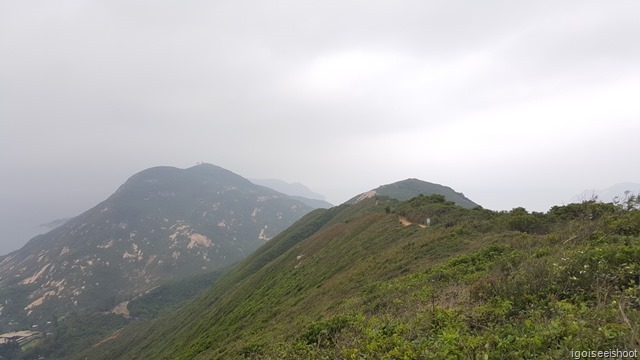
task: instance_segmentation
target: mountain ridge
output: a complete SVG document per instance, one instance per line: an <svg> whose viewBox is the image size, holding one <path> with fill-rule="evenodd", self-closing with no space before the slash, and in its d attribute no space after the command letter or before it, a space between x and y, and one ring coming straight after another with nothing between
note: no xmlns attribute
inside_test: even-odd
<svg viewBox="0 0 640 360"><path fill-rule="evenodd" d="M204 294L172 314L116 336L90 351L94 359L145 359L149 358L202 359L252 358L257 359L340 358L512 358L565 357L576 344L586 348L633 348L638 325L621 317L619 307L630 320L640 316L628 294L638 291L638 285L619 269L640 266L640 219L637 207L625 210L614 205L591 202L553 207L548 213L529 213L521 207L508 212L459 207L438 193L401 202L380 196L309 213L223 276ZM428 215L432 219L430 227L411 223ZM607 284L594 280L603 275L610 280ZM608 265L591 272L598 262ZM602 233L611 234L603 241Z"/></svg>
<svg viewBox="0 0 640 360"><path fill-rule="evenodd" d="M54 312L61 317L65 312L78 308L105 311L131 296L151 288L162 282L217 269L229 265L250 253L312 209L308 206L279 192L259 186L230 171L211 164L204 164L185 169L163 166L149 168L133 175L105 200L62 225L30 240L21 248L0 258L0 297L7 299L0 313L0 330L11 330L7 323L30 324L41 323Z"/></svg>

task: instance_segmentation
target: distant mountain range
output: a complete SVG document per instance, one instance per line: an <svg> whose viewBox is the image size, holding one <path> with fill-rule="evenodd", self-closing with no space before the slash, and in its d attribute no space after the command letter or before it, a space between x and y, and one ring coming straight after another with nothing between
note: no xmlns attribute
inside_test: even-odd
<svg viewBox="0 0 640 360"><path fill-rule="evenodd" d="M552 207L547 213L530 213L521 207L508 212L486 210L449 187L410 178L359 194L340 206L314 210L286 194L252 183L238 175L210 164L183 170L165 167L151 168L133 176L106 201L44 235L32 239L25 247L0 259L0 331L33 323L32 342L23 350L0 345L0 357L20 359L190 359L481 358L563 358L578 340L590 347L633 349L637 344L637 282L640 248L640 219L637 206L624 208L591 202Z"/></svg>
<svg viewBox="0 0 640 360"><path fill-rule="evenodd" d="M456 192L449 187L412 178L390 184L384 185L370 191L358 195L345 202L348 204L356 203L364 199L378 195L385 196L399 200L408 200L421 194L428 195L435 194L444 196L446 200L453 202L458 205L467 208L472 208L479 205L464 196L464 194Z"/></svg>
<svg viewBox="0 0 640 360"><path fill-rule="evenodd" d="M314 192L304 185L298 182L289 183L279 179L250 179L253 183L270 188L291 196L312 207L317 208L329 208L333 206L332 204L326 201L324 196Z"/></svg>
<svg viewBox="0 0 640 360"><path fill-rule="evenodd" d="M460 209L454 203L473 209L477 205L451 188L414 179L410 179L383 186L355 197L349 203L334 208L322 200L286 194L252 182L223 168L207 164L189 168L157 167L145 170L131 177L108 199L75 218L55 220L49 224L54 229L29 241L23 248L0 258L0 323L0 333L31 328L56 335L48 337L45 354L50 358L72 358L78 351L99 340L98 336L126 325L129 316L151 319L174 310L178 306L212 285L237 262L248 255L254 260L241 264L243 277L259 270L262 277L270 262L322 228L322 241L330 240L334 230L346 231L335 240L336 244L350 236L351 221L369 213L383 213L403 200L422 195L442 195L449 203L440 198L417 197L418 203L426 201L445 208ZM383 231L392 234L411 225L414 213L403 210L394 219L399 223ZM325 264L327 272L352 260L348 247L338 262ZM430 215L435 225L443 221L439 210ZM327 209L313 210L308 201L317 201ZM297 263L302 263L311 252L298 253ZM293 227L288 227L304 215L308 219ZM284 233L278 242L271 244L270 238ZM87 334L74 334L77 328L87 329ZM229 288L224 288L220 294L228 297ZM298 191L304 195L320 196L307 191ZM238 296L247 291L245 283ZM278 188L296 194L292 189ZM301 183L292 187L301 190Z"/></svg>
<svg viewBox="0 0 640 360"><path fill-rule="evenodd" d="M58 219L42 224L38 225L41 227L45 228L54 229L64 224L70 220L72 218L61 218L63 219Z"/></svg>
<svg viewBox="0 0 640 360"><path fill-rule="evenodd" d="M254 184L264 186L287 195L294 199L298 200L314 208L329 208L334 206L334 205L324 200L324 196L314 192L304 185L298 182L290 183L277 179L250 179ZM68 222L72 218L62 218L38 225L42 228L54 229Z"/></svg>
<svg viewBox="0 0 640 360"><path fill-rule="evenodd" d="M221 268L242 259L313 208L283 193L257 185L234 173L213 165L203 164L187 169L157 167L145 170L131 177L108 199L82 214L69 220L52 222L55 229L31 239L24 247L0 258L0 331L18 327L22 324L36 324L74 309L108 310L123 301L165 282Z"/></svg>
<svg viewBox="0 0 640 360"><path fill-rule="evenodd" d="M570 200L570 202L579 202L592 199L593 197L597 197L598 200L604 202L610 202L616 197L623 196L625 192L629 192L635 194L640 194L640 183L626 182L624 183L620 183L607 188L601 189L584 190L583 192L577 195L573 196Z"/></svg>
<svg viewBox="0 0 640 360"><path fill-rule="evenodd" d="M455 205L451 193L426 193L402 202L392 196L406 197L427 188L447 190L412 178L367 192L340 206L312 211L217 279L212 286L177 310L149 322L110 332L96 345L70 358L102 360L129 359L478 359L565 358L577 342L606 349L635 349L638 344L638 270L640 266L640 218L638 211L587 202L554 207L547 213L528 213L524 208L498 212L480 208L457 192L465 207ZM432 219L429 224L419 222L426 218Z"/></svg>

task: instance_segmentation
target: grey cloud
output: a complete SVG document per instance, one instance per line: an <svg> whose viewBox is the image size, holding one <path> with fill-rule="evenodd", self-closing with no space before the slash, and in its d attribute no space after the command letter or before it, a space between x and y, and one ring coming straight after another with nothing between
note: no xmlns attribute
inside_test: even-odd
<svg viewBox="0 0 640 360"><path fill-rule="evenodd" d="M531 206L542 210L566 192L571 195L586 188L639 179L640 172L624 165L625 154L638 152L630 136L638 130L638 109L630 94L637 90L639 48L634 45L640 31L636 18L640 7L637 2L565 1L561 2L465 1L199 1L0 1L0 165L4 175L0 182L5 214L18 199L47 208L61 202L69 205L50 218L33 220L35 225L91 207L135 172L154 165L190 166L199 161L212 162L249 177L300 181L336 203L370 188L411 176L450 185L488 207ZM564 124L603 127L600 140L595 132L570 132ZM598 162L602 171L588 171L590 158ZM596 151L589 147L589 140L606 142ZM472 125L483 121L489 130ZM554 134L534 130L539 125Z"/></svg>

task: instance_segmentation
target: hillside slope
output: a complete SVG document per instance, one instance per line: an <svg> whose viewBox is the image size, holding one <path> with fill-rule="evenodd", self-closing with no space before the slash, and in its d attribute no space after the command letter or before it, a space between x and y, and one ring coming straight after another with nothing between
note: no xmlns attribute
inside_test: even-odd
<svg viewBox="0 0 640 360"><path fill-rule="evenodd" d="M639 347L640 214L637 202L626 208L592 202L552 208L547 214L529 213L521 208L502 213L459 207L435 194L401 202L383 198L369 198L355 204L311 212L220 279L208 292L170 316L126 330L77 358L90 354L92 359L224 359L247 358L263 359L404 358L567 358L571 349L631 349ZM433 220L430 227L410 223L427 216Z"/></svg>
<svg viewBox="0 0 640 360"><path fill-rule="evenodd" d="M119 303L169 280L175 280L221 268L242 259L312 209L309 206L278 192L254 184L234 173L214 165L204 164L186 169L157 167L145 170L133 176L104 202L47 233L34 238L19 250L0 258L0 331L7 331L44 324L73 310L108 311Z"/></svg>

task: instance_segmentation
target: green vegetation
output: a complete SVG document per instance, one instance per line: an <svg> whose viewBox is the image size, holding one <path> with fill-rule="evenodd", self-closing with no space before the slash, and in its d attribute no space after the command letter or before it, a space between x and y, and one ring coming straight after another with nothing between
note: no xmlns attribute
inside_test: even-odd
<svg viewBox="0 0 640 360"><path fill-rule="evenodd" d="M483 359L541 359L568 358L570 350L640 348L640 199L632 197L616 204L602 204L594 201L555 207L546 213L530 213L521 207L508 212L495 212L476 207L468 210L445 200L443 196L431 195L400 202L381 197L368 199L358 203L310 213L224 275L207 292L185 306L154 321L138 323L77 357L97 359L340 359L433 359L456 358ZM404 227L399 217L413 223ZM431 225L421 227L428 217Z"/></svg>
<svg viewBox="0 0 640 360"><path fill-rule="evenodd" d="M63 359L68 358L76 354L82 350L88 348L113 333L114 330L123 328L127 323L127 320L121 316L112 314L105 314L89 312L71 312L64 318L59 321L54 321L48 328L49 335L27 346L23 347L22 351L12 353L7 359L23 360L44 358L49 359Z"/></svg>
<svg viewBox="0 0 640 360"><path fill-rule="evenodd" d="M131 317L139 319L152 319L158 316L175 310L189 300L193 298L206 289L214 284L217 279L225 272L221 270L206 274L198 275L158 287L141 296L137 297L129 302L127 307Z"/></svg>
<svg viewBox="0 0 640 360"><path fill-rule="evenodd" d="M152 319L175 310L214 284L217 279L223 274L224 270L195 276L160 286L128 302L128 307L131 319L111 313L88 311L75 311L59 319L55 316L51 316L51 320L41 329L49 334L29 347L23 347L22 353L16 344L0 345L0 358L21 360L26 359L37 359L40 355L50 359L64 359L69 358L83 350L90 348L104 339L119 333L126 326L139 319Z"/></svg>

